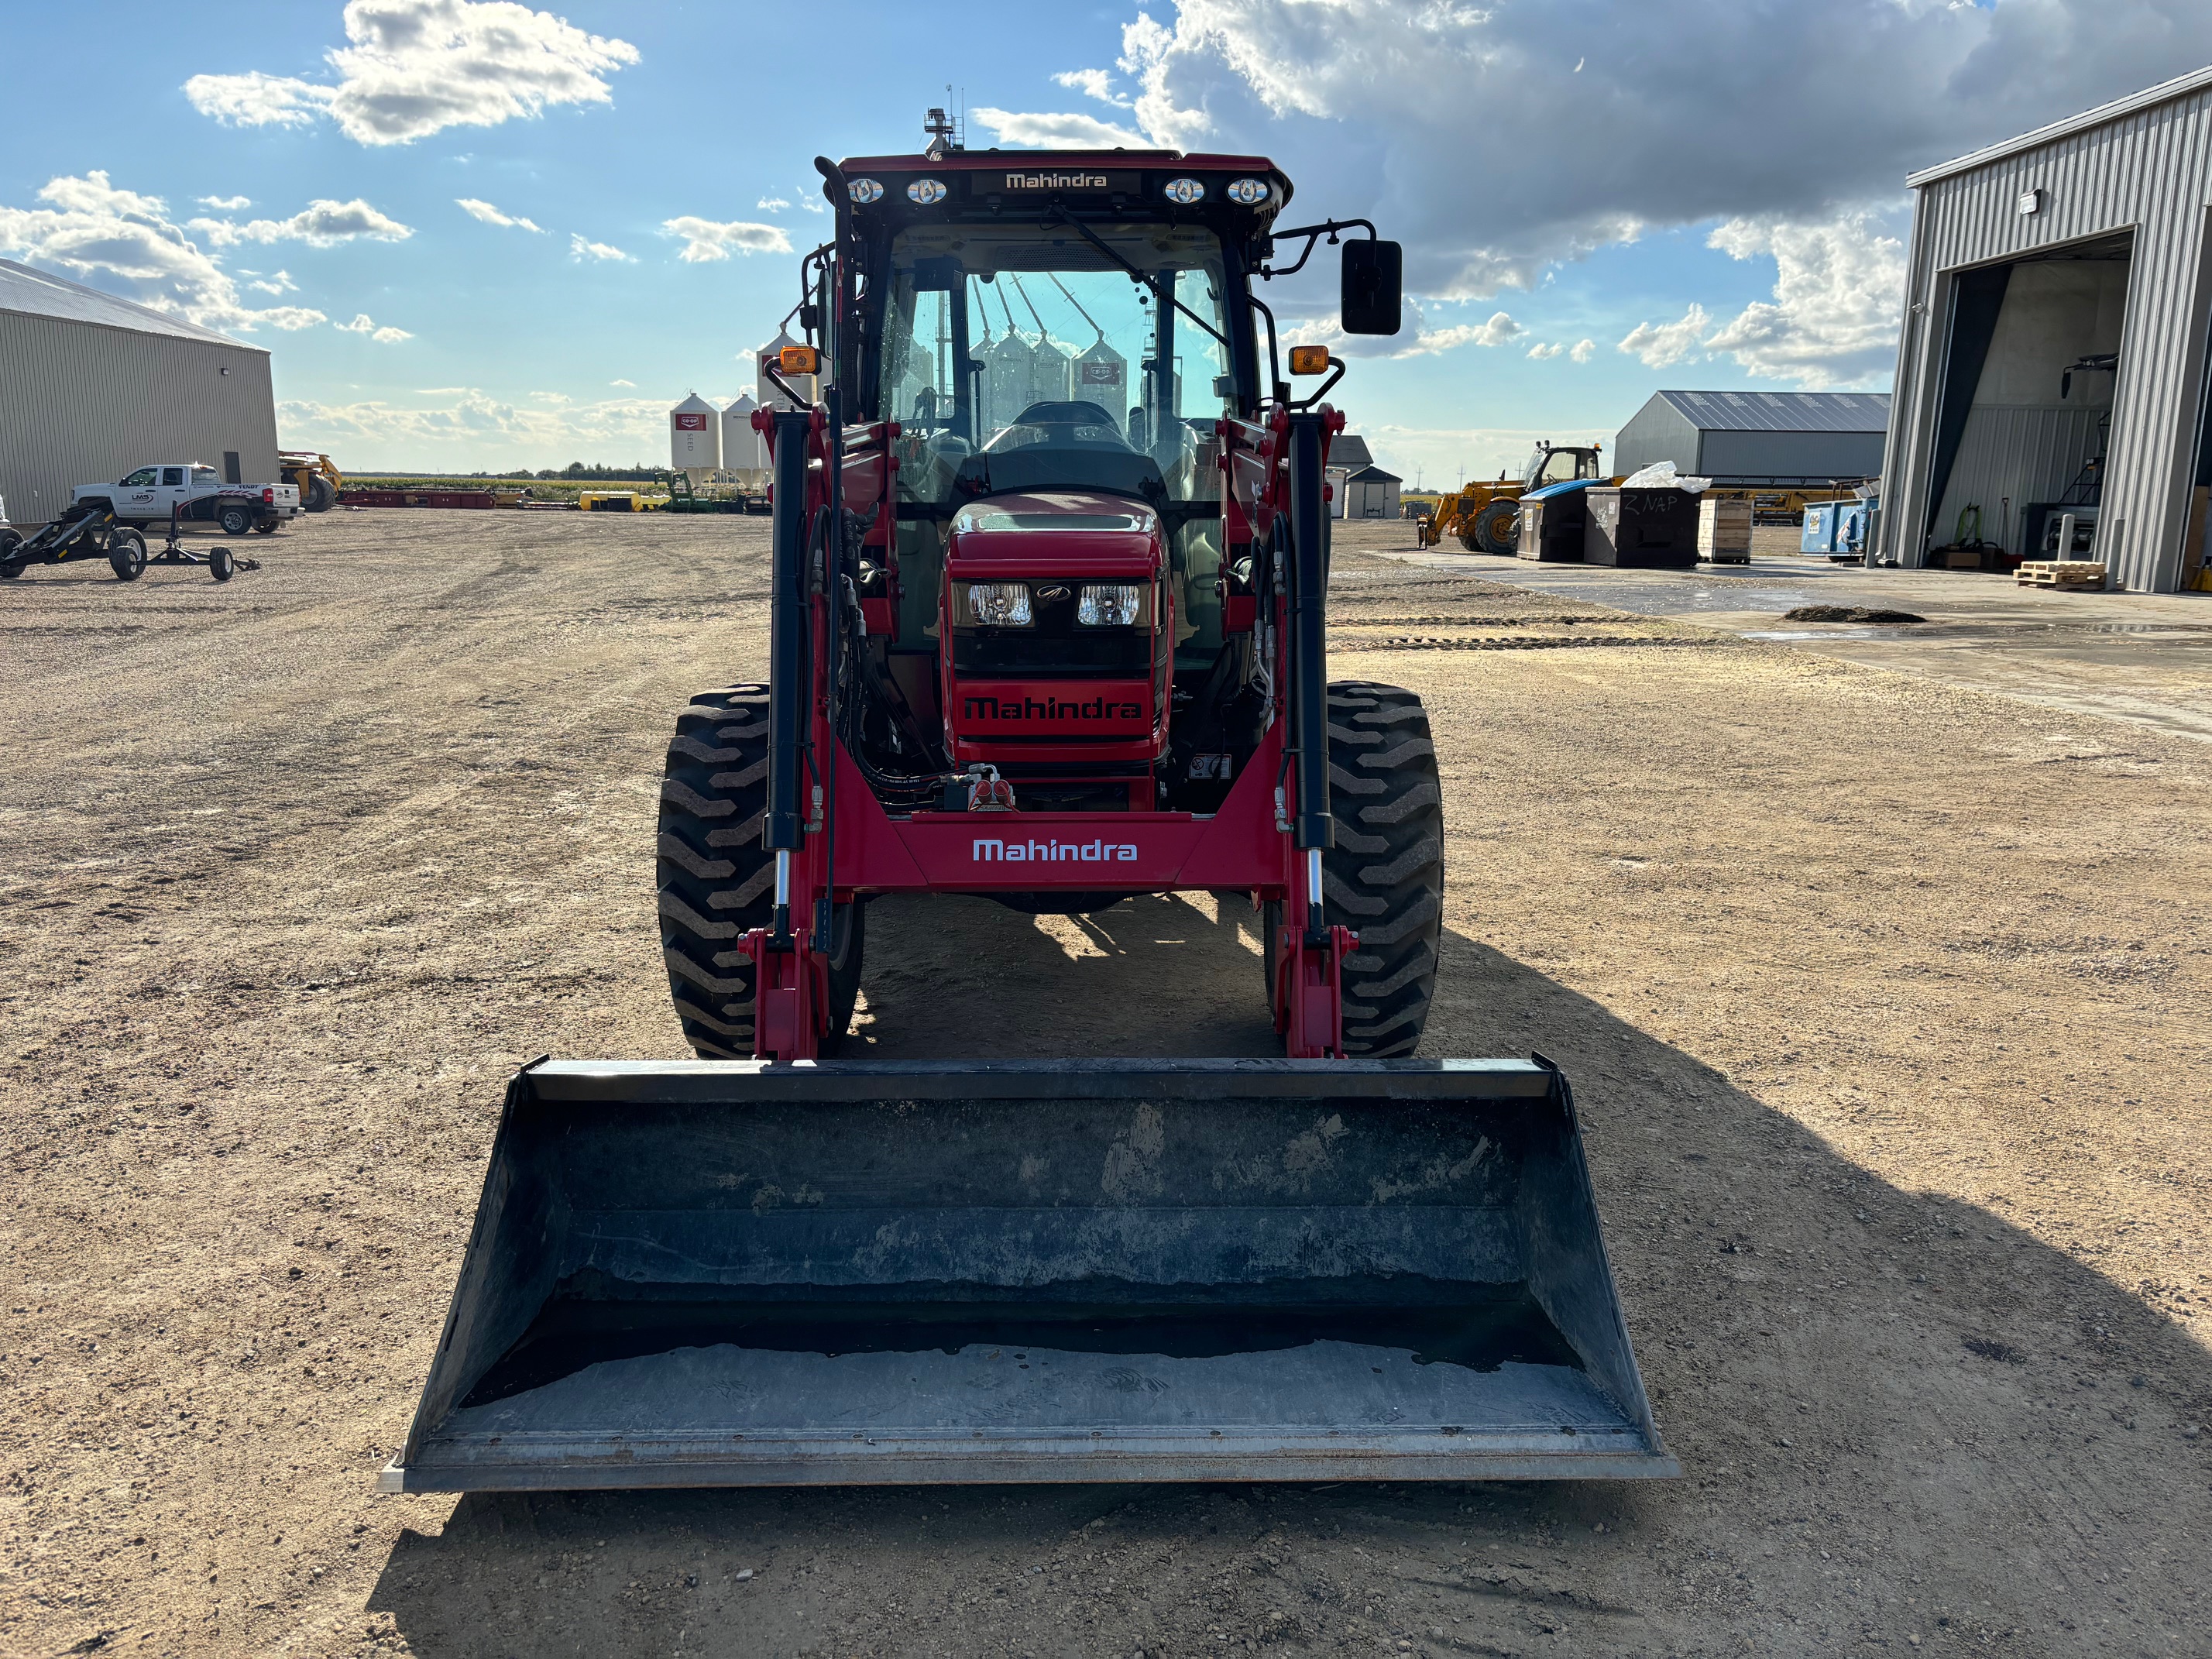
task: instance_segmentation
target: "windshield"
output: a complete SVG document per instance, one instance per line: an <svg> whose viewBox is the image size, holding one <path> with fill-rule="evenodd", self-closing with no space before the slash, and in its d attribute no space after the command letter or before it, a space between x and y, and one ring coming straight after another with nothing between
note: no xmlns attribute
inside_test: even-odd
<svg viewBox="0 0 2212 1659"><path fill-rule="evenodd" d="M902 424L901 491L907 499L948 503L986 493L1054 487L1102 488L1176 501L1212 498L1218 489L1210 445L1224 408L1228 358L1219 243L1208 230L1158 226L1098 228L1098 246L1072 227L924 228L904 230L893 244L881 343L881 412Z"/></svg>
<svg viewBox="0 0 2212 1659"><path fill-rule="evenodd" d="M990 495L1066 489L1110 491L1164 504L1218 500L1217 422L1235 409L1222 249L1211 230L1155 224L1092 227L1097 244L1072 226L910 227L895 238L884 285L878 389L882 417L899 421L897 489L901 500L951 508ZM1218 520L1180 515L1170 544L1177 646L1194 661L1219 647ZM899 522L903 636L931 635L944 556L942 527L927 518Z"/></svg>

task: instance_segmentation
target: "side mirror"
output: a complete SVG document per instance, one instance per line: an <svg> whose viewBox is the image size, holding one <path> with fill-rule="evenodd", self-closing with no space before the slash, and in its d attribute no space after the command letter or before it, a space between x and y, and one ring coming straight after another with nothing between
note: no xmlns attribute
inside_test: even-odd
<svg viewBox="0 0 2212 1659"><path fill-rule="evenodd" d="M1340 321L1344 331L1352 334L1395 336L1401 326L1402 246L1398 241L1348 240L1343 246Z"/></svg>

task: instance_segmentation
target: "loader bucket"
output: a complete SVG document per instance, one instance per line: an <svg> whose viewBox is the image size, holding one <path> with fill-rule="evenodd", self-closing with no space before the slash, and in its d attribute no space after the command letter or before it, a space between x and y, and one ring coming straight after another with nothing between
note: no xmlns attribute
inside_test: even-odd
<svg viewBox="0 0 2212 1659"><path fill-rule="evenodd" d="M453 1304L404 1450L381 1477L386 1492L911 1482L1439 1480L1658 1476L1680 1473L1655 1428L1609 1271L1569 1092L1557 1071L1526 1061L1270 1060L944 1063L572 1062L537 1064L513 1080Z"/></svg>

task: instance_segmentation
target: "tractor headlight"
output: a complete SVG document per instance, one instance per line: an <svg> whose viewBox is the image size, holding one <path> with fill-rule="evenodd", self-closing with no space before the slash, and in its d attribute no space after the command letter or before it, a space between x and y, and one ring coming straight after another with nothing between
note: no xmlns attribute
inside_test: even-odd
<svg viewBox="0 0 2212 1659"><path fill-rule="evenodd" d="M1202 200L1207 192L1204 182L1191 178L1178 178L1169 182L1164 188L1164 193L1168 199L1179 204L1189 205Z"/></svg>
<svg viewBox="0 0 2212 1659"><path fill-rule="evenodd" d="M1230 200L1241 205L1253 206L1267 202L1270 193L1270 186L1266 180L1247 178L1235 180L1226 187L1224 193Z"/></svg>
<svg viewBox="0 0 2212 1659"><path fill-rule="evenodd" d="M1145 585L1131 584L1087 584L1080 589L1078 605L1078 623L1088 627L1127 627L1142 625L1147 621L1146 599L1148 590Z"/></svg>
<svg viewBox="0 0 2212 1659"><path fill-rule="evenodd" d="M853 203L858 205L868 205L880 200L885 192L880 181L867 178L858 178L848 182L848 194Z"/></svg>
<svg viewBox="0 0 2212 1659"><path fill-rule="evenodd" d="M979 582L964 584L964 598L969 622L974 626L1024 628L1033 625L1033 614L1030 592L1027 585L1017 582Z"/></svg>
<svg viewBox="0 0 2212 1659"><path fill-rule="evenodd" d="M910 202L919 205L933 205L945 200L948 192L945 185L935 179L921 179L910 183L906 188L906 193Z"/></svg>

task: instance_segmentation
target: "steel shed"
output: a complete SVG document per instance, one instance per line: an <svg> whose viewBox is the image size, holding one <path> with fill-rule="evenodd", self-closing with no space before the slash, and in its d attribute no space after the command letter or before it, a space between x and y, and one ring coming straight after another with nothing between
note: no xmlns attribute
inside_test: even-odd
<svg viewBox="0 0 2212 1659"><path fill-rule="evenodd" d="M2108 564L2117 586L2154 592L2193 585L2203 562L2204 486L2212 482L2212 446L2207 441L2207 313L2212 294L2206 222L2212 215L2212 68L2206 68L1908 177L1915 195L1913 231L1876 557L1910 567L1925 564L1931 547L1982 538L2028 557L2042 556L2060 503L2095 522L2091 556Z"/></svg>
<svg viewBox="0 0 2212 1659"><path fill-rule="evenodd" d="M270 483L277 479L277 444L269 350L15 262L0 260L0 499L16 524L39 524L59 514L76 484L111 480L134 467L159 461L202 461L244 483Z"/></svg>
<svg viewBox="0 0 2212 1659"><path fill-rule="evenodd" d="M1874 476L1881 469L1890 398L1881 393L1661 390L1621 428L1615 440L1614 471L1626 476L1660 461L1672 461L1681 473L1711 477L1723 484L1778 487L1821 485Z"/></svg>

